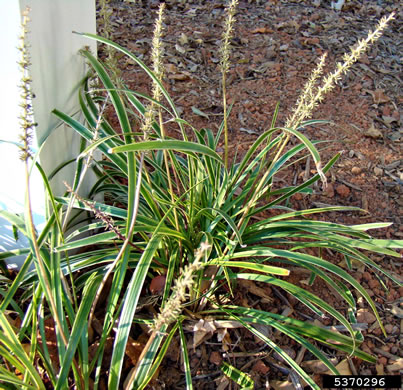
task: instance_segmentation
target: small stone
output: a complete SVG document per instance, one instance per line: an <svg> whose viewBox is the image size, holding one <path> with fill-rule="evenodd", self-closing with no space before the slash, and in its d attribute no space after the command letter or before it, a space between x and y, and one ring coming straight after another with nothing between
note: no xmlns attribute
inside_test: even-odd
<svg viewBox="0 0 403 390"><path fill-rule="evenodd" d="M364 54L360 57L359 62L364 64L369 65L371 64L367 55L365 54Z"/></svg>
<svg viewBox="0 0 403 390"><path fill-rule="evenodd" d="M333 198L335 194L333 184L329 183L326 188L325 191L326 196L330 197L328 198Z"/></svg>
<svg viewBox="0 0 403 390"><path fill-rule="evenodd" d="M387 358L382 356L382 358L381 356L378 360L378 364L386 365L387 363Z"/></svg>
<svg viewBox="0 0 403 390"><path fill-rule="evenodd" d="M385 116L390 116L392 111L391 112L391 108L389 106L385 105L382 110L382 115Z"/></svg>
<svg viewBox="0 0 403 390"><path fill-rule="evenodd" d="M395 296L396 292L394 291L390 291L389 294L388 293L386 300L387 298L387 302L392 302L395 298Z"/></svg>
<svg viewBox="0 0 403 390"><path fill-rule="evenodd" d="M309 44L313 45L317 45L321 42L320 41L318 37L312 37L314 38L310 38L308 42Z"/></svg>
<svg viewBox="0 0 403 390"><path fill-rule="evenodd" d="M378 167L374 167L374 172L376 176L381 176L383 175L383 171L382 169Z"/></svg>
<svg viewBox="0 0 403 390"><path fill-rule="evenodd" d="M392 117L393 117L397 120L395 121L399 121L400 119L400 115L399 111L395 110L394 112L393 110Z"/></svg>
<svg viewBox="0 0 403 390"><path fill-rule="evenodd" d="M392 348L391 346L391 353L394 354L398 353L399 349L397 346L393 346Z"/></svg>
<svg viewBox="0 0 403 390"><path fill-rule="evenodd" d="M363 170L359 167L356 167L356 166L352 168L351 172L355 175L359 175L362 171Z"/></svg>
<svg viewBox="0 0 403 390"><path fill-rule="evenodd" d="M252 369L254 371L260 374L265 375L267 374L270 369L269 367L265 365L265 363L261 360L257 360Z"/></svg>
<svg viewBox="0 0 403 390"><path fill-rule="evenodd" d="M385 330L387 334L391 334L393 331L393 326L392 324L389 324L385 325Z"/></svg>
<svg viewBox="0 0 403 390"><path fill-rule="evenodd" d="M367 309L359 309L357 313L357 321L360 323L366 323L371 324L375 322L376 320L376 318L374 314Z"/></svg>
<svg viewBox="0 0 403 390"><path fill-rule="evenodd" d="M369 288L374 289L378 287L379 287L379 282L375 279L371 279L368 283Z"/></svg>
<svg viewBox="0 0 403 390"><path fill-rule="evenodd" d="M319 374L328 371L328 367L320 360L308 360L301 363L301 367L308 372L312 372L315 374ZM331 359L332 364L337 364L338 361L336 357Z"/></svg>
<svg viewBox="0 0 403 390"><path fill-rule="evenodd" d="M199 359L197 357L193 357L190 361L190 365L192 369L193 368L197 367L199 363Z"/></svg>
<svg viewBox="0 0 403 390"><path fill-rule="evenodd" d="M314 22L320 19L320 15L317 13L313 13L310 17L310 21Z"/></svg>
<svg viewBox="0 0 403 390"><path fill-rule="evenodd" d="M372 279L372 275L368 272L366 272L368 271L364 272L362 276L363 280L368 281Z"/></svg>
<svg viewBox="0 0 403 390"><path fill-rule="evenodd" d="M151 294L156 295L162 295L162 294L164 290L166 280L166 276L164 275L159 275L155 277L151 280L150 287L149 287Z"/></svg>
<svg viewBox="0 0 403 390"><path fill-rule="evenodd" d="M396 335L400 333L401 333L400 329L399 327L395 325L396 326L393 326L392 334L396 334Z"/></svg>
<svg viewBox="0 0 403 390"><path fill-rule="evenodd" d="M295 388L294 383L289 380L271 380L270 383L270 388L274 389L275 390L294 390Z"/></svg>
<svg viewBox="0 0 403 390"><path fill-rule="evenodd" d="M378 326L377 328L372 330L372 334L376 336L381 336L383 334L382 329Z"/></svg>
<svg viewBox="0 0 403 390"><path fill-rule="evenodd" d="M292 307L293 307L299 303L298 299L293 295L288 293L287 298L289 301ZM272 295L268 293L267 295L269 296Z"/></svg>
<svg viewBox="0 0 403 390"><path fill-rule="evenodd" d="M361 349L365 352L372 354L373 353L371 349L367 344L365 341L361 346Z"/></svg>
<svg viewBox="0 0 403 390"><path fill-rule="evenodd" d="M342 184L343 185L339 185L336 187L336 191L341 197L345 198L349 196L350 192L350 190L346 185Z"/></svg>
<svg viewBox="0 0 403 390"><path fill-rule="evenodd" d="M297 201L303 200L302 199L303 197L301 193L297 193L294 195L294 199Z"/></svg>
<svg viewBox="0 0 403 390"><path fill-rule="evenodd" d="M386 352L390 352L390 350L391 346L392 346L394 345L388 346L390 345L383 345L382 344L381 349Z"/></svg>
<svg viewBox="0 0 403 390"><path fill-rule="evenodd" d="M222 357L220 353L217 351L213 351L210 355L209 361L214 364L218 366L220 365L222 361Z"/></svg>
<svg viewBox="0 0 403 390"><path fill-rule="evenodd" d="M355 154L360 160L365 161L367 159L365 155L358 151L356 151Z"/></svg>
<svg viewBox="0 0 403 390"><path fill-rule="evenodd" d="M190 78L189 74L185 73L178 73L170 75L169 74L168 78L173 80L180 81L185 81L190 79Z"/></svg>

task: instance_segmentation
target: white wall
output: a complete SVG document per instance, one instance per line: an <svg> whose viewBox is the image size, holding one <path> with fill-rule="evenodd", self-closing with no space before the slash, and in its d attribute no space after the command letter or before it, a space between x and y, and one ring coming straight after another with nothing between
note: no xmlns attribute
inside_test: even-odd
<svg viewBox="0 0 403 390"><path fill-rule="evenodd" d="M85 46L90 46L92 52L96 54L96 43L71 32L74 31L96 33L95 0L0 0L0 45L1 51L0 74L2 90L0 94L0 105L2 122L0 126L0 140L18 142L18 136L21 132L18 121L20 99L19 94L20 75L17 63L19 53L17 49L20 32L20 15L27 5L31 8L29 30L29 44L30 42L32 89L36 96L33 102L35 120L38 124L34 148L40 146L46 140L40 155L40 163L48 174L61 163L77 156L80 141L78 136L70 129L63 125L56 129L58 121L50 112L55 108L72 115L78 110L77 92L80 81L85 74L86 69L84 59L78 54L78 50ZM23 213L25 192L23 163L19 160L17 146L0 142L0 209L7 210L16 213ZM34 172L31 179L31 186L35 218L38 228L44 221L45 197L42 183L39 175ZM0 250L9 250L18 246L13 239L11 228L4 219L0 219ZM62 171L51 183L55 193L60 196L65 190L62 180L72 183L74 171L74 166ZM88 189L94 181L89 177L86 181ZM82 188L83 194L87 190Z"/></svg>
<svg viewBox="0 0 403 390"><path fill-rule="evenodd" d="M62 162L77 156L80 142L71 129L64 126L55 130L58 120L51 114L51 110L57 108L65 113L72 114L78 110L77 93L80 81L84 77L86 69L84 58L77 52L85 46L90 46L91 50L96 53L96 43L71 32L74 31L96 33L95 0L19 0L23 10L27 4L31 8L30 17L30 28L32 32L29 37L32 47L32 62L31 73L33 81L32 88L36 95L33 103L35 120L39 125L37 129L38 144L41 145L51 132L50 137L45 144L41 157L41 163L46 172L50 172ZM52 184L53 190L58 194L62 194L65 190L62 180L72 183L73 169L69 171L63 171Z"/></svg>

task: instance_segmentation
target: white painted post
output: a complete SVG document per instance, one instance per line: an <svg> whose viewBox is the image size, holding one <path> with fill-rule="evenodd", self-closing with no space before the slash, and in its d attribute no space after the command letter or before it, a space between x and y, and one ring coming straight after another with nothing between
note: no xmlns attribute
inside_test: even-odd
<svg viewBox="0 0 403 390"><path fill-rule="evenodd" d="M79 109L77 95L79 84L85 74L86 68L84 58L77 53L83 46L90 46L92 52L96 54L96 43L71 32L74 31L96 33L95 0L0 0L0 46L2 50L2 59L0 63L1 90L0 101L2 124L0 128L0 141L19 142L18 136L21 132L18 119L20 98L19 84L21 76L18 67L19 53L17 49L20 32L21 14L26 6L30 6L29 42L30 46L32 89L36 97L33 102L34 118L38 125L36 132L35 148L41 147L40 162L46 173L50 173L62 163L77 156L79 151L80 137L64 125L58 126L58 121L50 112L55 108L71 115ZM0 208L15 213L24 213L25 190L23 164L19 159L17 147L9 143L0 142ZM44 221L45 199L42 180L35 171L31 178L31 187L36 226L40 229ZM27 245L23 242L15 242L11 227L4 219L0 219L0 251L9 250ZM66 192L62 180L72 183L75 166L72 164L60 172L51 183L54 194L59 195ZM94 178L88 177L86 181L86 188L80 188L84 195L94 182Z"/></svg>

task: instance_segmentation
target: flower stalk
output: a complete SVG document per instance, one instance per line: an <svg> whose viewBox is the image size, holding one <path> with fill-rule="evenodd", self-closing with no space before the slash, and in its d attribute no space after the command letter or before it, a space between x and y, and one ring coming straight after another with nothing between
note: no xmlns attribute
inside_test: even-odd
<svg viewBox="0 0 403 390"><path fill-rule="evenodd" d="M161 83L164 75L164 65L162 60L163 54L163 46L161 38L162 38L164 17L165 3L161 3L158 12L158 16L156 20L152 44L152 53L151 55L153 63L153 71L157 79L158 79ZM171 157L169 158L168 152L164 149L163 154L167 177L169 191L173 205L175 202L171 173L169 168L170 164L173 166ZM153 84L153 97L155 101L160 102L162 97L161 89L155 81ZM161 109L158 105L158 120L161 133L161 138L164 139L166 135L165 132ZM179 232L179 222L176 208L174 208L175 227ZM150 112L154 117L154 103L151 103ZM173 169L174 175L176 171Z"/></svg>
<svg viewBox="0 0 403 390"><path fill-rule="evenodd" d="M114 220L108 215L96 208L95 202L91 202L83 198L75 191L65 182L64 183L69 193L73 194L75 199L81 202L90 209L94 214L96 219L100 219L105 225L105 229L115 233L117 238L124 242L126 238L116 226ZM137 246L129 241L129 245L139 250L144 250Z"/></svg>
<svg viewBox="0 0 403 390"><path fill-rule="evenodd" d="M67 223L69 222L69 217L73 208L74 203L78 196L79 191L82 184L89 168L90 168L91 164L93 160L93 155L96 149L91 149L89 152L84 165L77 185L75 191L71 189L69 190L72 194L68 207L65 214L64 219L62 230L65 231L67 227ZM108 103L108 97L106 97L104 102L101 108L99 115L97 119L94 133L93 137L93 141L96 142L98 138L103 116L104 111ZM65 182L66 187L71 188L66 184Z"/></svg>
<svg viewBox="0 0 403 390"><path fill-rule="evenodd" d="M21 73L21 82L20 86L21 92L21 99L20 108L21 106L20 123L22 133L19 137L21 141L20 152L20 159L27 163L32 158L33 154L31 148L33 134L36 124L34 121L32 102L33 96L31 88L32 80L29 73L29 68L31 64L29 55L28 46L26 40L27 40L29 17L29 7L23 13L21 26L20 45L18 49L21 55L21 59L18 63Z"/></svg>
<svg viewBox="0 0 403 390"><path fill-rule="evenodd" d="M378 40L390 22L395 18L395 14L392 12L389 16L381 18L375 30L368 33L367 38L359 41L356 45L351 48L350 53L343 54L343 62L336 63L336 70L325 77L322 85L315 90L311 81L314 82L322 72L324 59L323 55L310 80L307 84L303 93L303 97L297 106L293 116L287 121L286 127L295 129L306 119L310 118L314 109L323 101L326 94L335 88L336 83L340 80L342 76L348 72L353 64L357 61L366 50L370 46Z"/></svg>
<svg viewBox="0 0 403 390"><path fill-rule="evenodd" d="M99 14L102 22L103 32L104 37L108 39L112 38L113 27L111 22L111 18L113 11L109 5L110 0L99 0L100 9ZM111 71L117 85L120 86L120 80L121 72L118 66L118 61L115 49L107 44L106 49L107 56L106 63L110 71Z"/></svg>
<svg viewBox="0 0 403 390"><path fill-rule="evenodd" d="M29 68L31 64L27 42L28 24L30 20L29 15L30 8L28 6L23 12L21 26L20 47L18 48L21 53L21 59L19 65L22 74L21 78L22 82L21 87L21 104L22 112L20 117L21 121L22 134L20 136L22 143L20 150L20 158L24 162L25 168L26 196L26 218L29 235L30 243L36 260L35 264L41 284L43 288L61 338L64 345L67 349L68 341L62 321L53 295L51 286L45 264L41 254L37 239L37 235L33 219L33 214L30 189L30 161L33 156L31 145L34 129L36 125L33 120L33 113L32 102L33 96L31 88L31 84L32 80L29 74ZM73 359L73 365L78 376L78 389L84 388L84 380L74 357Z"/></svg>
<svg viewBox="0 0 403 390"><path fill-rule="evenodd" d="M236 19L235 18L236 8L238 4L238 0L231 0L227 7L227 17L225 23L225 28L222 37L222 41L220 51L221 56L220 65L222 77L223 108L224 124L224 160L225 168L228 169L228 132L227 109L226 84L226 74L228 73L230 61L229 62L230 50L230 41L232 37L233 31L233 27Z"/></svg>
<svg viewBox="0 0 403 390"><path fill-rule="evenodd" d="M164 326L168 326L178 318L182 310L182 302L186 300L186 292L192 289L196 272L202 267L203 259L210 248L210 245L206 243L202 243L200 247L196 252L194 261L186 266L184 268L181 275L177 280L172 292L171 296L164 306L162 310L155 320L152 326L152 330L157 332Z"/></svg>

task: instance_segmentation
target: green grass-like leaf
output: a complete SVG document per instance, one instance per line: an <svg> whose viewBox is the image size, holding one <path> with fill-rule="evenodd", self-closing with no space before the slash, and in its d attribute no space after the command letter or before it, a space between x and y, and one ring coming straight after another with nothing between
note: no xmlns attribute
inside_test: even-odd
<svg viewBox="0 0 403 390"><path fill-rule="evenodd" d="M169 140L159 140L157 141L153 141L139 142L131 144L119 146L110 149L108 153L113 153L132 152L137 151L160 150L174 150L179 152L188 153L198 153L207 155L221 162L221 157L213 150L203 145L187 141Z"/></svg>
<svg viewBox="0 0 403 390"><path fill-rule="evenodd" d="M255 384L254 383L253 379L247 374L241 371L230 364L226 362L223 362L220 367L220 369L225 375L236 383L243 389L247 390L253 389Z"/></svg>

